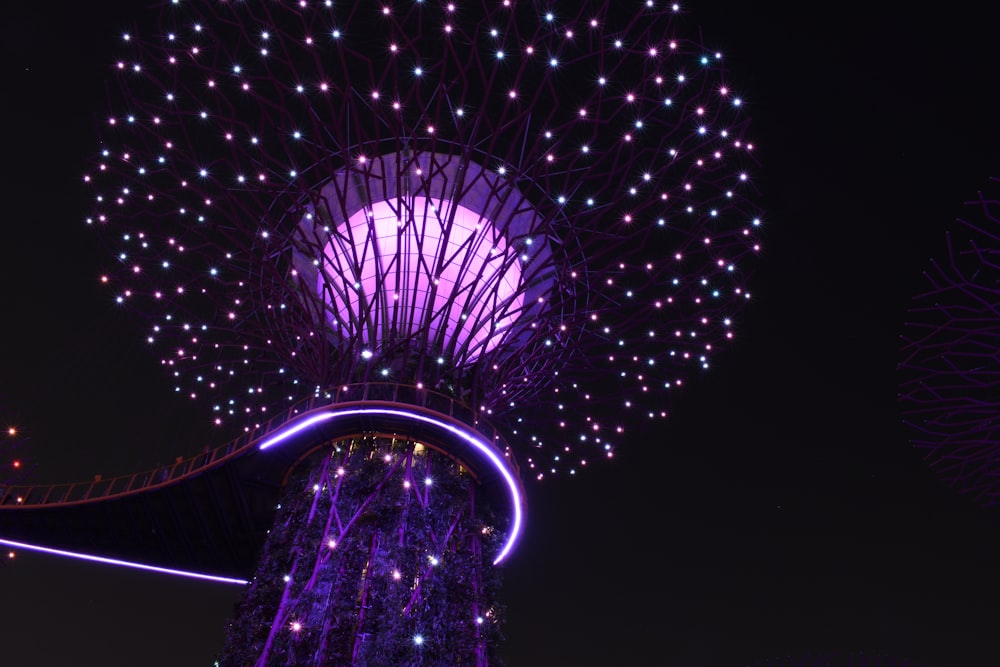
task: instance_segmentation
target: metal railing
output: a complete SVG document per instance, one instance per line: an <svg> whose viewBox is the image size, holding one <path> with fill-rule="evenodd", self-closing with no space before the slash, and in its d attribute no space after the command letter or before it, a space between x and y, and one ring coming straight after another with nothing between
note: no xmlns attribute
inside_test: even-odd
<svg viewBox="0 0 1000 667"><path fill-rule="evenodd" d="M187 476L193 476L253 449L261 439L295 418L316 409L344 403L377 401L425 408L449 417L473 429L496 447L520 478L520 470L513 453L500 432L490 423L466 405L450 396L418 386L377 382L343 385L335 389L305 398L229 442L188 458L178 457L174 464L127 475L106 479L97 474L91 481L37 485L14 485L0 486L0 510L28 506L73 504L127 495L175 482Z"/></svg>

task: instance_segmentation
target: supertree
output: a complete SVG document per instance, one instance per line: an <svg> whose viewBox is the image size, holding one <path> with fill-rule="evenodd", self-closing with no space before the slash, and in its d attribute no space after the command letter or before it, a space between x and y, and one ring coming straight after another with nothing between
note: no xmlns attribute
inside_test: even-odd
<svg viewBox="0 0 1000 667"><path fill-rule="evenodd" d="M216 425L246 430L262 450L277 451L304 434L313 440L285 455L282 498L221 658L222 664L483 665L494 662L502 617L497 566L509 552L522 524L523 479L576 473L595 459L610 458L628 423L667 416L666 396L702 369L734 334L733 318L750 296L744 284L760 248L750 169L755 166L742 100L732 87L722 54L700 42L679 6L653 2L408 1L375 3L304 0L297 2L171 2L162 7L156 24L126 33L101 152L86 177L96 205L88 220L111 243L116 261L102 277L119 303L139 314L179 392L210 401Z"/></svg>
<svg viewBox="0 0 1000 667"><path fill-rule="evenodd" d="M989 189L967 204L971 213L946 234L946 253L942 261L934 261L925 273L926 288L913 297L902 336L900 375L900 402L912 445L924 451L929 464L952 486L984 506L1000 504L1000 351L1000 202ZM990 190L996 191L998 179L989 179Z"/></svg>

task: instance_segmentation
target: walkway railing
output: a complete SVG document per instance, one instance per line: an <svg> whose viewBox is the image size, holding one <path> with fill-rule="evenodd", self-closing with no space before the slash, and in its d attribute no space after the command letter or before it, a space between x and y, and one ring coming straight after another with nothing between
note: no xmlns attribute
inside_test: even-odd
<svg viewBox="0 0 1000 667"><path fill-rule="evenodd" d="M206 447L202 453L188 458L178 457L174 464L123 476L105 479L98 475L91 481L40 485L0 485L0 510L27 506L73 504L127 495L148 489L173 483L187 476L193 476L253 449L261 439L292 419L315 409L343 403L380 401L426 408L450 417L475 430L503 454L519 477L519 467L509 446L496 428L470 408L452 397L420 387L393 383L359 383L340 386L336 389L304 399L225 444L212 448Z"/></svg>

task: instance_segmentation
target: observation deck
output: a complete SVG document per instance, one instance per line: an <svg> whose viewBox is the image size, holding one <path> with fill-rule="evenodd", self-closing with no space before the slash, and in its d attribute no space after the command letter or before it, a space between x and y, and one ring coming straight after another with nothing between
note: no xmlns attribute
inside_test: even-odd
<svg viewBox="0 0 1000 667"><path fill-rule="evenodd" d="M251 575L260 549L273 522L282 487L295 465L330 440L361 436L385 436L411 439L454 458L475 477L492 503L510 518L508 537L494 563L508 554L523 527L524 493L518 466L509 447L495 427L462 403L446 395L419 387L388 383L349 384L302 401L237 439L169 465L125 476L73 483L0 486L0 544L182 575L242 583Z"/></svg>

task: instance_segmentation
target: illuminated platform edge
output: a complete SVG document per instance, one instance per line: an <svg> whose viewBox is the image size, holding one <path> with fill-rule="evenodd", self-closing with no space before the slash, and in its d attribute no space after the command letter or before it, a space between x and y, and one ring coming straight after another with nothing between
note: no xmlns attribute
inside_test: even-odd
<svg viewBox="0 0 1000 667"><path fill-rule="evenodd" d="M238 439L170 466L112 479L72 484L1 487L0 492L0 545L171 574L232 583L244 583L254 567L256 556L273 521L276 503L288 472L305 456L332 439L360 435L398 436L413 439L454 458L472 473L498 510L507 510L510 521L506 540L493 562L498 563L509 554L524 526L524 492L516 462L498 431L458 401L418 387L379 383L343 386L329 395L312 397Z"/></svg>

